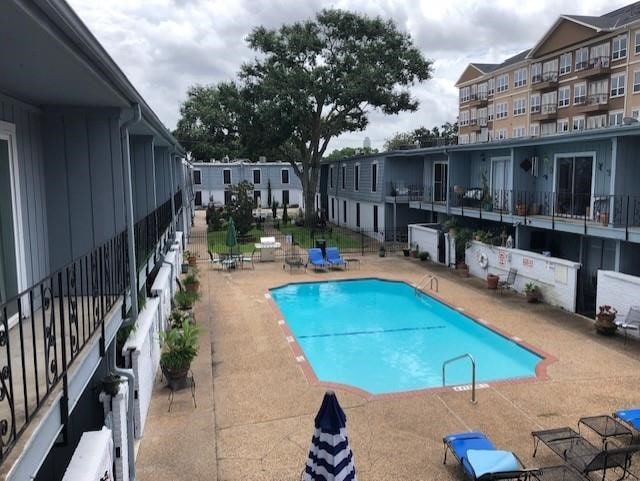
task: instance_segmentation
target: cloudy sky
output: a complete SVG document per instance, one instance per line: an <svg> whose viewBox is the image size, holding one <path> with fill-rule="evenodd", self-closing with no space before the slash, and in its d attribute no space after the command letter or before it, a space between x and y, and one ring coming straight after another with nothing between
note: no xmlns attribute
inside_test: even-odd
<svg viewBox="0 0 640 481"><path fill-rule="evenodd" d="M413 88L413 95L421 101L418 112L390 116L374 113L370 116L370 127L364 132L345 135L332 142L329 149L361 145L365 136L369 136L374 147L381 148L385 140L396 132L409 130L422 126L431 127L456 119L457 91L453 84L469 62L498 62L533 45L562 13L598 15L627 4L630 0L585 0L578 2L567 0L446 0L333 0L109 0L68 0L73 7L167 126L173 130L179 117L179 109L188 87L193 84L206 84L233 79L241 63L253 57L244 40L253 27L260 25L275 28L283 24L311 17L322 8L343 8L394 19L399 28L409 32L426 57L434 61L434 74L432 79Z"/></svg>

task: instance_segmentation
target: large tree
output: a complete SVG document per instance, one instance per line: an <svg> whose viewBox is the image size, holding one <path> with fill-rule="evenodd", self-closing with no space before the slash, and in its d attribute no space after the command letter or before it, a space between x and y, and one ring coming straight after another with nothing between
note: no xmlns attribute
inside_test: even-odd
<svg viewBox="0 0 640 481"><path fill-rule="evenodd" d="M332 160L337 160L358 155L363 155L374 154L378 153L378 150L370 147L366 148L361 148L345 147L345 148L333 150L330 154L324 157L325 159Z"/></svg>
<svg viewBox="0 0 640 481"><path fill-rule="evenodd" d="M385 141L384 148L386 151L399 150L411 146L428 147L434 145L434 141L441 141L446 145L457 143L458 122L453 123L447 122L440 127L435 126L431 129L424 127L420 127L412 131L396 133L390 138Z"/></svg>
<svg viewBox="0 0 640 481"><path fill-rule="evenodd" d="M409 35L399 31L392 21L369 17L341 10L322 10L314 19L283 26L276 31L258 26L248 37L249 46L259 53L256 59L241 68L240 79L245 106L250 111L241 117L240 126L244 143L263 148L285 148L297 155L289 159L302 184L307 208L305 214L308 224L316 218L313 208L320 163L330 140L344 133L363 130L367 126L369 113L376 108L387 114L396 114L403 111L415 111L419 103L410 96L409 87L431 77L431 64L413 44Z"/></svg>

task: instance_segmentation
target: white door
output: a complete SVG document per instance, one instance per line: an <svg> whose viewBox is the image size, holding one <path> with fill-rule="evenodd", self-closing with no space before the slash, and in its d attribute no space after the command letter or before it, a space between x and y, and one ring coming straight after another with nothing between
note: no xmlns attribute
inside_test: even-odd
<svg viewBox="0 0 640 481"><path fill-rule="evenodd" d="M508 206L509 194L507 190L508 167L509 163L509 158L492 158L491 163L491 193L493 201L493 207L497 210L506 210Z"/></svg>

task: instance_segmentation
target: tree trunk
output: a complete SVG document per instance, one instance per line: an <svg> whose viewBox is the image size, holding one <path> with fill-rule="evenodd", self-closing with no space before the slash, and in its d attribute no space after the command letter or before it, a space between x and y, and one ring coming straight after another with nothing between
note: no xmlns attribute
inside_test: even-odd
<svg viewBox="0 0 640 481"><path fill-rule="evenodd" d="M303 194L305 202L305 225L311 227L315 225L316 220L315 197L320 169L319 165L315 166L313 160L304 165L303 164L302 180Z"/></svg>

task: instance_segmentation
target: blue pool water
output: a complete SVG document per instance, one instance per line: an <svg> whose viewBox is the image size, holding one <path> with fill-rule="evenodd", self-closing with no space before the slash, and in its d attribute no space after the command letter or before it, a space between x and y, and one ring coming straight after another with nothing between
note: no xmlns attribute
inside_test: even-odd
<svg viewBox="0 0 640 481"><path fill-rule="evenodd" d="M475 359L477 367L477 382L482 382L534 376L536 367L541 357L478 323L431 297L423 294L415 295L414 288L406 283L370 279L292 284L271 290L271 294L319 380L351 385L373 394L389 393L442 386L442 361L469 352ZM468 361L462 360L447 366L447 386L471 383L471 370Z"/></svg>

